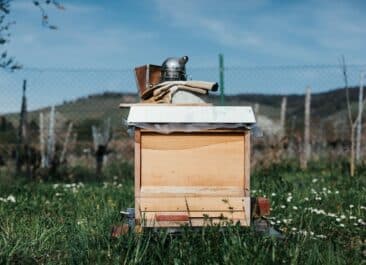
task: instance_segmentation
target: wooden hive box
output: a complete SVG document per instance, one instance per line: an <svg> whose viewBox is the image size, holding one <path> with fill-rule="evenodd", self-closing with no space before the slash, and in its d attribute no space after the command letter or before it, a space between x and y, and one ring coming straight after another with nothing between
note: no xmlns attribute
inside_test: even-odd
<svg viewBox="0 0 366 265"><path fill-rule="evenodd" d="M229 221L238 222L244 226L250 226L250 133L249 126L256 122L251 107L176 106L155 106L132 106L128 119L128 124L135 127L135 213L136 223L145 227L175 227L184 224L196 226Z"/></svg>

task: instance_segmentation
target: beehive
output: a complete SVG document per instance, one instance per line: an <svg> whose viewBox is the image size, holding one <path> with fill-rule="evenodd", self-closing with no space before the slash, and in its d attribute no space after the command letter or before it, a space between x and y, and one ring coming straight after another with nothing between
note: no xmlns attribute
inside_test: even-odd
<svg viewBox="0 0 366 265"><path fill-rule="evenodd" d="M256 122L251 107L178 106L170 105L161 106L159 105L143 106L131 106L127 124L135 128L135 213L136 223L146 227L175 227L184 224L195 226L229 221L238 222L244 226L250 226L250 126Z"/></svg>

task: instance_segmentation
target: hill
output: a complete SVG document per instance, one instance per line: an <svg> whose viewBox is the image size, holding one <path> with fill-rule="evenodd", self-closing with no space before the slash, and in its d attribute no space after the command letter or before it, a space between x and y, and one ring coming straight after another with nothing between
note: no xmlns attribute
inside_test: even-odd
<svg viewBox="0 0 366 265"><path fill-rule="evenodd" d="M129 103L138 102L138 94L128 93L104 92L106 93L91 95L76 100L65 102L55 107L57 112L61 114L64 120L73 121L79 136L90 139L90 129L92 125L97 125L108 118L111 118L113 129L121 128L122 118L127 116L127 110L123 110L118 107L120 103ZM336 120L346 122L345 110L346 106L344 89L336 89L325 92L312 94L311 110L313 125L315 125L321 121ZM283 95L252 94L225 95L225 105L247 105L254 106L256 103L260 105L259 111L260 115L266 116L275 122L279 120L281 103ZM287 113L287 120L295 127L301 128L303 123L304 109L304 95L286 95L288 104ZM33 120L33 124L38 124L39 112L49 112L49 107L29 112L29 121ZM356 105L358 94L358 87L350 88L350 98L353 105ZM210 98L212 103L219 105L220 99L219 95L211 93ZM15 114L9 114L6 118L16 125L19 116Z"/></svg>

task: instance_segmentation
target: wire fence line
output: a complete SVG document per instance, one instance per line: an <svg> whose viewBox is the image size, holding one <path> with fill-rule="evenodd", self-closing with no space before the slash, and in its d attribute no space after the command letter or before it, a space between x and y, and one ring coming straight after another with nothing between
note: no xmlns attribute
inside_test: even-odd
<svg viewBox="0 0 366 265"><path fill-rule="evenodd" d="M122 128L121 117L126 116L126 112L119 109L118 104L122 102L137 102L138 98L133 69L92 69L26 68L16 72L0 72L0 166L1 160L14 158L18 141L19 114L21 107L23 80L27 80L28 138L35 154L40 151L40 113L42 113L45 125L43 131L47 133L51 112L51 106L55 106L55 141L60 153L64 152L64 145L66 141L72 151L68 158L75 165L83 163L90 166L94 165L94 155L97 151L94 146L92 128L98 128L102 132L105 121L110 120L113 146L108 154L108 160L119 159L132 160L133 145ZM286 132L293 138L292 142L271 143L273 153L283 149L280 145L291 146L292 150L286 153L294 155L300 146L303 123L304 95L306 87L311 87L313 94L324 93L313 98L311 115L312 128L311 137L315 153L320 154L344 154L349 145L348 138L349 131L345 113L345 92L341 90L326 94L327 91L345 88L342 71L339 65L302 65L298 66L273 66L239 67L228 66L224 68L224 82L225 104L232 105L255 105L260 115L258 121L267 135L279 131L282 96L288 96L288 104L286 122ZM347 71L352 101L357 102L360 74L366 71L366 65L347 65ZM193 67L187 69L190 79L219 82L219 69L214 67ZM212 102L220 104L218 92L216 92L217 97L212 97ZM361 141L366 140L364 127ZM72 133L68 133L71 124L72 122ZM278 154L274 154L272 159L275 160ZM330 152L329 147L333 148Z"/></svg>

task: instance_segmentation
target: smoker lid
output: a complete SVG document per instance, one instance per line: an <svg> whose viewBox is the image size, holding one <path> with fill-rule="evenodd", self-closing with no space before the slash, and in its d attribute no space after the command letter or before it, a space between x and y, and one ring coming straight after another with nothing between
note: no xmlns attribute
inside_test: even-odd
<svg viewBox="0 0 366 265"><path fill-rule="evenodd" d="M135 125L139 123L184 123L189 124L193 123L195 124L199 123L228 124L244 124L251 125L256 123L255 115L251 107L247 106L161 106L157 105L151 106L141 105L143 106L131 106L127 121L128 125Z"/></svg>

